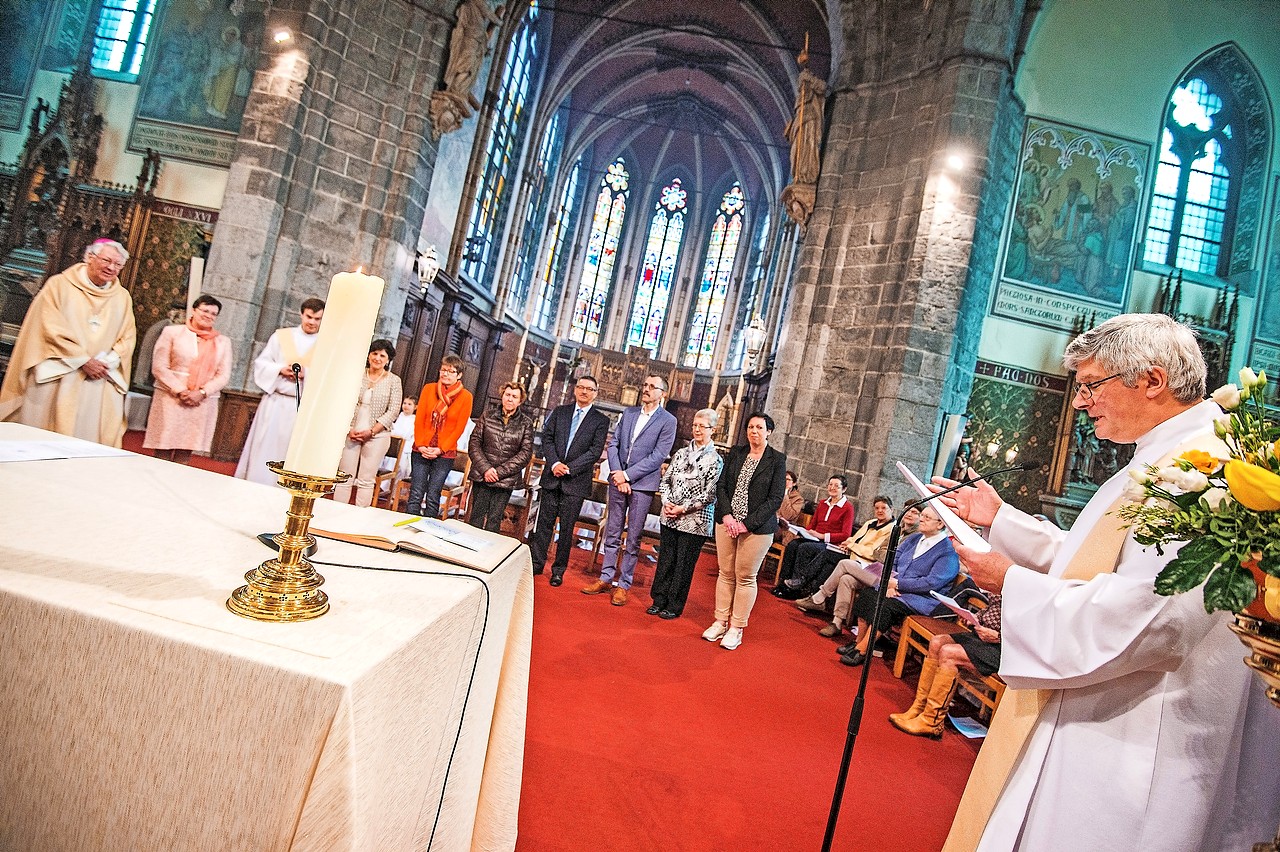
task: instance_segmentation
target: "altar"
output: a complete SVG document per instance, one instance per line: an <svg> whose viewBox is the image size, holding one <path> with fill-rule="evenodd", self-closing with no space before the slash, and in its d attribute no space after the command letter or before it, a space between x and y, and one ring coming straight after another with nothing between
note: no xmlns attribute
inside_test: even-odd
<svg viewBox="0 0 1280 852"><path fill-rule="evenodd" d="M333 609L317 620L293 624L261 623L231 614L224 602L246 573L271 555L256 535L282 527L288 492L132 454L0 464L0 849L269 850L511 850L515 844L523 750L533 599L528 551L522 545L490 574L422 558L322 540L315 559ZM375 510L317 501L315 525L330 530L365 523ZM50 433L0 422L0 442L61 439Z"/></svg>

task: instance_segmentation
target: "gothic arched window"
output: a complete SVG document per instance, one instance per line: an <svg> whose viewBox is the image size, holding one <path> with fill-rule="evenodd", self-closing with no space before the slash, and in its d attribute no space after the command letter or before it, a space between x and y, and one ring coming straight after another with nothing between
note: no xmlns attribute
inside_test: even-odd
<svg viewBox="0 0 1280 852"><path fill-rule="evenodd" d="M739 184L735 183L723 196L708 241L704 270L697 295L687 340L684 365L711 370L714 350L740 242L743 224L744 194Z"/></svg>
<svg viewBox="0 0 1280 852"><path fill-rule="evenodd" d="M618 158L610 165L601 181L596 203L582 271L568 336L571 340L591 346L597 346L603 325L605 309L612 281L625 214L629 189L629 174L622 159Z"/></svg>
<svg viewBox="0 0 1280 852"><path fill-rule="evenodd" d="M637 346L656 352L661 336L684 231L687 193L677 178L661 190L650 225L641 272L634 299L626 342L628 347Z"/></svg>
<svg viewBox="0 0 1280 852"><path fill-rule="evenodd" d="M490 288L494 271L492 267L510 198L511 177L517 164L524 127L528 115L527 102L531 91L539 45L536 30L538 11L537 0L533 0L518 30L512 38L504 66L504 76L495 108L483 169L477 182L476 195L470 218L461 268L479 285Z"/></svg>
<svg viewBox="0 0 1280 852"><path fill-rule="evenodd" d="M539 236L543 229L543 222L551 194L551 181L561 152L560 112L553 115L545 131L538 155L528 174L533 184L525 211L521 240L521 248L516 260L508 303L509 309L525 314L530 293L530 286L534 273L541 244Z"/></svg>
<svg viewBox="0 0 1280 852"><path fill-rule="evenodd" d="M106 76L126 78L136 78L140 71L148 33L153 17L156 0L103 0L95 32L91 63L94 72L106 72Z"/></svg>
<svg viewBox="0 0 1280 852"><path fill-rule="evenodd" d="M1259 215L1257 202L1241 202L1261 193L1266 151L1271 144L1266 110L1256 110L1257 99L1262 96L1255 72L1235 47L1227 45L1214 50L1187 70L1170 96L1161 133L1160 155L1145 238L1143 261L1225 278L1250 268Z"/></svg>
<svg viewBox="0 0 1280 852"><path fill-rule="evenodd" d="M560 293L562 289L561 269L563 262L567 237L573 230L573 223L576 218L579 180L582 168L582 161L580 157L574 164L566 181L564 190L554 218L549 223L548 248L545 262L540 271L542 295L535 308L534 324L539 328L549 331L555 319L556 306L560 304Z"/></svg>

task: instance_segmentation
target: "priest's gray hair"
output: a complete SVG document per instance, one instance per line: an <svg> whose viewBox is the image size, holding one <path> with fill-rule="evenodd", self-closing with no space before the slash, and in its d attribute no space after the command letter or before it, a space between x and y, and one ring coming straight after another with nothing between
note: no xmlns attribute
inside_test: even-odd
<svg viewBox="0 0 1280 852"><path fill-rule="evenodd" d="M1074 372L1086 360L1095 360L1104 374L1119 374L1126 387L1135 387L1140 374L1153 367L1161 367L1167 375L1171 394L1180 402L1197 402L1205 398L1207 368L1193 329L1162 314L1121 314L1079 336L1068 345L1063 358L1064 367Z"/></svg>
<svg viewBox="0 0 1280 852"><path fill-rule="evenodd" d="M711 428L715 428L717 425L719 417L717 412L711 408L704 408L695 413L694 418L702 417L706 420Z"/></svg>
<svg viewBox="0 0 1280 852"><path fill-rule="evenodd" d="M91 243L85 250L83 260L87 262L88 258L92 255L96 255L102 252L106 247L114 248L121 256L123 262L127 262L131 256L122 244L116 241L108 239L100 239Z"/></svg>

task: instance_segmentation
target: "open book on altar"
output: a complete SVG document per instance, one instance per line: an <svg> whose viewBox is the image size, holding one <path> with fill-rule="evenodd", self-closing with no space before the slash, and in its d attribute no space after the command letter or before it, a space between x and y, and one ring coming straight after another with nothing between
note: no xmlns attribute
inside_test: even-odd
<svg viewBox="0 0 1280 852"><path fill-rule="evenodd" d="M347 532L326 530L311 526L309 531L317 537L346 542L387 551L412 553L490 574L522 544L518 540L474 528L459 521L418 518L410 522L385 525L385 535L363 532Z"/></svg>

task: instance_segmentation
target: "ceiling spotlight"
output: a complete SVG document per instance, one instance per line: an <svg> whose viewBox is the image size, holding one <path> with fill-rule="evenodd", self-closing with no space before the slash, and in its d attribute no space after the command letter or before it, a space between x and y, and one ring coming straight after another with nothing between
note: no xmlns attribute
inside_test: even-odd
<svg viewBox="0 0 1280 852"><path fill-rule="evenodd" d="M275 31L272 36L273 40L276 44L281 44L291 40L292 34L290 30L286 28L280 28Z"/></svg>

